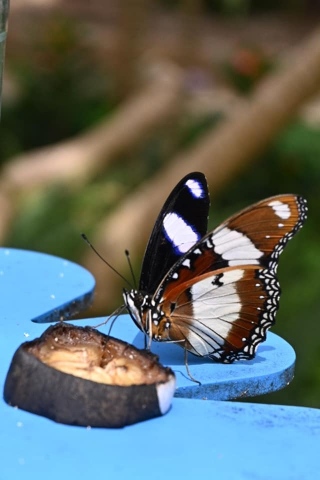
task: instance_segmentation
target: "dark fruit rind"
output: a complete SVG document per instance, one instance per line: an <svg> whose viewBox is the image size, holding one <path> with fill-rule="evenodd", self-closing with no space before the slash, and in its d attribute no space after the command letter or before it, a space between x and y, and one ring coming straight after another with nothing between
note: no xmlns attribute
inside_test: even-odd
<svg viewBox="0 0 320 480"><path fill-rule="evenodd" d="M141 351L122 341L105 335L89 327L80 327L62 323L48 328L41 337L30 342L23 343L14 354L7 376L4 389L4 399L8 404L48 418L60 423L84 426L118 428L162 415L169 410L175 387L175 377L171 370L160 365L156 356L146 351ZM107 365L110 355L110 361L119 359L130 366L134 362L135 368L142 371L141 383L124 386L97 382L58 370L40 360L42 348L46 351L55 350L56 345L67 351L70 358L69 348L77 350L78 341L82 349L101 348L101 365ZM124 367L124 376L127 374Z"/></svg>

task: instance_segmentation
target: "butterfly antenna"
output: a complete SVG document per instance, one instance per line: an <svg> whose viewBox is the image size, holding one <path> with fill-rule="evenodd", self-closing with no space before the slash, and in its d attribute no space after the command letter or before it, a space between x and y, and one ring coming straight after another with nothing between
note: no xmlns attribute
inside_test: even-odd
<svg viewBox="0 0 320 480"><path fill-rule="evenodd" d="M128 262L129 267L133 281L134 286L135 290L137 288L137 284L136 279L132 265L129 251L127 250L125 250L125 254Z"/></svg>
<svg viewBox="0 0 320 480"><path fill-rule="evenodd" d="M95 248L91 243L87 237L83 232L81 235L82 237L90 247L103 262L113 271L123 280L131 287L133 287L132 286L128 280L120 273L106 260L102 257L102 256Z"/></svg>

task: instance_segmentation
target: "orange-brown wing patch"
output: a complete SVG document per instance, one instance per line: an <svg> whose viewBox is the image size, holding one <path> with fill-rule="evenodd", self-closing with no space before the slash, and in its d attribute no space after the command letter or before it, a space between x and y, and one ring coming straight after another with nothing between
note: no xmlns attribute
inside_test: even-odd
<svg viewBox="0 0 320 480"><path fill-rule="evenodd" d="M206 274L184 284L171 291L162 304L162 308L170 320L170 339L177 342L193 353L200 356L207 356L223 362L231 362L237 359L246 358L252 358L259 343L265 339L266 332L274 322L279 300L279 285L274 274L265 269L252 266L245 268L232 268L224 269L213 274Z"/></svg>

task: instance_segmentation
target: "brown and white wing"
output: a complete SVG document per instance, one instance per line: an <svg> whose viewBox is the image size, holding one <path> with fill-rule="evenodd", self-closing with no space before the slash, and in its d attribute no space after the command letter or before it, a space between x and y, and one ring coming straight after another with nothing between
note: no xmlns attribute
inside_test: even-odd
<svg viewBox="0 0 320 480"><path fill-rule="evenodd" d="M230 267L210 274L206 274L176 287L163 301L162 308L170 318L170 339L174 341L194 354L200 356L208 356L221 362L230 363L236 360L253 358L258 344L265 340L267 331L274 322L279 303L280 289L275 273L267 269L249 265L245 267Z"/></svg>
<svg viewBox="0 0 320 480"><path fill-rule="evenodd" d="M276 272L280 255L287 243L303 225L307 217L307 207L306 200L301 196L290 194L286 194L268 198L253 205L233 216L214 230L208 233L197 243L180 259L173 266L160 284L155 295L155 301L159 302L172 289L178 285L210 272L229 267L255 265Z"/></svg>

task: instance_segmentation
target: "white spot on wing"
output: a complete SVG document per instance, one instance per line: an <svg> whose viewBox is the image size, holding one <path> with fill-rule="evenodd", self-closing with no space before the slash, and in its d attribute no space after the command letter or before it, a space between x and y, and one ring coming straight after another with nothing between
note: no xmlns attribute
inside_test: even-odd
<svg viewBox="0 0 320 480"><path fill-rule="evenodd" d="M188 181L187 179L186 185L189 189L191 193L195 198L199 198L203 197L204 193L203 187L202 186L198 181L193 179L189 179Z"/></svg>
<svg viewBox="0 0 320 480"><path fill-rule="evenodd" d="M269 205L274 211L277 216L283 219L287 219L290 218L291 214L291 212L288 204L286 204L278 200L275 200L271 202L270 201Z"/></svg>
<svg viewBox="0 0 320 480"><path fill-rule="evenodd" d="M192 267L191 266L191 263L189 258L186 258L182 263L182 265L188 268Z"/></svg>
<svg viewBox="0 0 320 480"><path fill-rule="evenodd" d="M208 329L201 327L201 334L193 332L192 330L189 330L187 336L189 342L192 347L191 351L198 355L204 356L208 355L212 353L213 349L218 349L223 345L224 341L218 338L216 334ZM206 333L204 332L209 331Z"/></svg>
<svg viewBox="0 0 320 480"><path fill-rule="evenodd" d="M181 253L185 253L198 241L199 237L197 233L193 230L191 226L186 223L182 218L175 213L172 212L167 214L164 218L163 222L163 226L166 237L170 240L175 248Z"/></svg>
<svg viewBox="0 0 320 480"><path fill-rule="evenodd" d="M228 260L230 266L240 265L244 263L249 264L259 264L258 259L264 254L260 250L256 248L252 241L245 235L235 230L232 230L224 226L222 229L213 235L212 240L215 245L215 250L224 260Z"/></svg>

